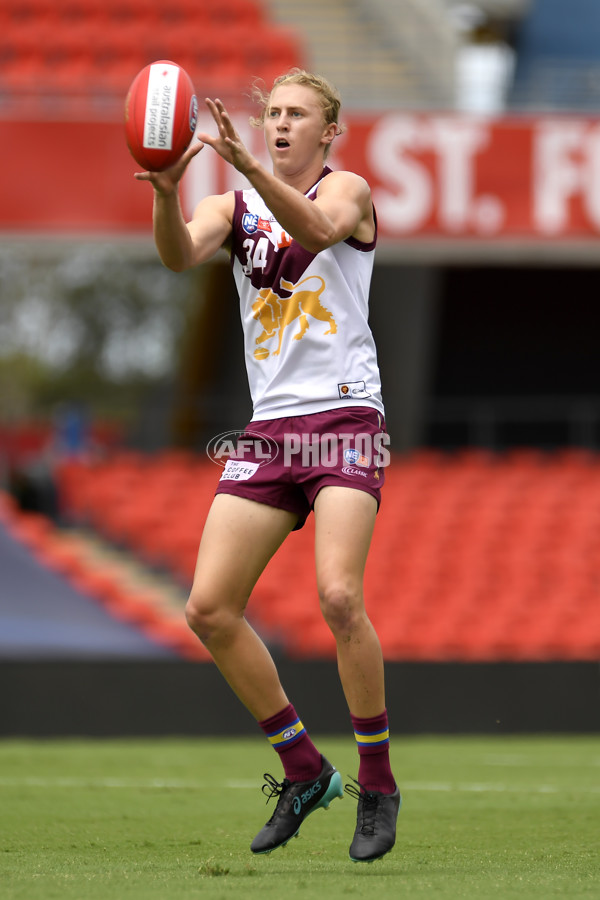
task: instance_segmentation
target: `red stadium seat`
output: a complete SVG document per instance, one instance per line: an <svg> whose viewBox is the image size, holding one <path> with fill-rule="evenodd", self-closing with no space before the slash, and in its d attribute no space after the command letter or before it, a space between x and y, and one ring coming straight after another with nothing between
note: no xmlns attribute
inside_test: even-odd
<svg viewBox="0 0 600 900"><path fill-rule="evenodd" d="M172 58L190 72L200 94L239 95L253 77L262 77L267 83L291 65L299 64L301 55L296 35L268 22L262 4L249 0L233 0L225 5L219 0L180 0L165 7L142 0L66 0L63 4L49 0L6 0L0 9L0 85L9 90L45 96L52 93L68 95L122 95L142 66L160 58Z"/></svg>
<svg viewBox="0 0 600 900"><path fill-rule="evenodd" d="M536 454L511 454L508 458L466 454L445 458L430 454L419 455L391 466L365 577L366 607L378 630L387 659L593 659L600 641L600 618L597 587L600 558L600 458L547 456ZM71 468L67 480L77 514L135 549L146 559L169 569L180 582L191 583L203 520L210 505L217 479L212 464L162 459L122 459L98 467L87 481L84 473ZM314 521L311 517L303 530L290 536L262 574L247 610L265 637L296 655L335 655L334 642L320 614L314 569ZM34 541L43 542L43 530L36 527Z"/></svg>

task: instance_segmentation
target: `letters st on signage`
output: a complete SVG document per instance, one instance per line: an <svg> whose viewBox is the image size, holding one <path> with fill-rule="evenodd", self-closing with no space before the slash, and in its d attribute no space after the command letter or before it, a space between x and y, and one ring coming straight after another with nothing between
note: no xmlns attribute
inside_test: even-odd
<svg viewBox="0 0 600 900"><path fill-rule="evenodd" d="M488 118L456 114L428 115L390 113L379 115L347 115L348 131L335 141L331 162L332 168L347 168L363 175L371 184L382 240L415 237L487 239L498 237L548 239L567 237L588 239L600 233L600 120L569 116L541 116ZM213 154L201 153L194 161L194 169L186 183L185 205L190 210L204 193L248 186ZM243 136L268 166L260 131L248 127Z"/></svg>

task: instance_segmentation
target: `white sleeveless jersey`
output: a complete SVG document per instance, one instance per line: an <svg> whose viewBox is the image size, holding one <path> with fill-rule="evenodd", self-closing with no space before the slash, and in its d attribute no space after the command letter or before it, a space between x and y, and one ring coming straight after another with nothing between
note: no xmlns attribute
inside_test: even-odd
<svg viewBox="0 0 600 900"><path fill-rule="evenodd" d="M258 193L253 189L235 192L231 261L239 296L244 335L246 364L255 420L270 419L310 414L345 406L369 406L383 413L380 379L374 342L368 322L368 299L376 239L367 245L352 238L315 254L306 250L282 230ZM320 179L305 195L314 200L319 183L332 170L326 167Z"/></svg>

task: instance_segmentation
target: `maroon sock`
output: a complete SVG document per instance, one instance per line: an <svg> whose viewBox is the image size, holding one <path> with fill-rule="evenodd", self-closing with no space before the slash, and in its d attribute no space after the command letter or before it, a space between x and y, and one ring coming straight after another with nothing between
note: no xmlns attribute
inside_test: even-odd
<svg viewBox="0 0 600 900"><path fill-rule="evenodd" d="M394 792L396 788L395 780L391 770L389 755L389 730L387 710L380 715L370 718L359 718L351 715L359 756L359 766L358 781L365 789L390 794Z"/></svg>
<svg viewBox="0 0 600 900"><path fill-rule="evenodd" d="M292 782L308 781L317 778L321 771L323 765L321 755L310 739L292 704L290 704L277 714L258 723L271 744L280 756L286 778Z"/></svg>

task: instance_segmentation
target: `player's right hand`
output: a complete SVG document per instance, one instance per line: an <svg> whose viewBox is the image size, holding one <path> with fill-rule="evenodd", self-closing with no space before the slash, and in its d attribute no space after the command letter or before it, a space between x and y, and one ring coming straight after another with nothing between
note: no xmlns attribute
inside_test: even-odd
<svg viewBox="0 0 600 900"><path fill-rule="evenodd" d="M186 169L193 157L197 155L204 147L204 143L197 138L186 150L174 165L160 172L146 171L134 173L134 177L139 181L146 181L150 182L157 193L166 196L177 191L179 183Z"/></svg>

